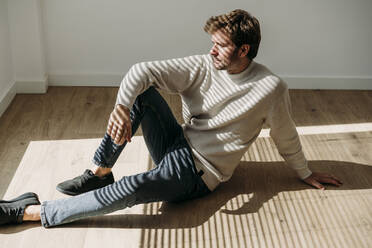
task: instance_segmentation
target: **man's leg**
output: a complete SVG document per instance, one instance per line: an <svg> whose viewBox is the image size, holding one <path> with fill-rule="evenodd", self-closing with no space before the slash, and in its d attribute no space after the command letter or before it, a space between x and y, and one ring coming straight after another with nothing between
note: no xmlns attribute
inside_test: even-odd
<svg viewBox="0 0 372 248"><path fill-rule="evenodd" d="M191 152L185 140L181 140L173 145L173 146L155 168L149 171L135 175L129 176L125 176L120 180L108 186L76 196L64 199L43 202L41 208L42 226L49 227L64 224L84 218L106 214L111 212L138 204L159 201L180 201L205 195L210 193L209 189L201 184L203 180L192 170L193 162Z"/></svg>
<svg viewBox="0 0 372 248"><path fill-rule="evenodd" d="M156 165L160 162L169 146L175 142L177 138L183 137L183 132L182 127L178 124L166 102L154 87L150 88L137 97L135 102L130 112L130 116L132 124L132 134L134 134L141 123L145 142ZM106 186L114 182L114 179L111 170L127 143L126 141L121 145L116 145L109 134L105 133L104 137L101 142L95 153L92 162L97 166L91 170L86 170L84 174L75 178L61 183L57 185L57 190L68 195L77 195L88 191Z"/></svg>
<svg viewBox="0 0 372 248"><path fill-rule="evenodd" d="M130 112L130 116L132 124L132 135L136 132L140 124L142 128L144 138L149 151L152 158L157 165L160 162L164 156L169 146L174 143L177 138L183 137L183 131L181 126L177 122L165 100L154 87L151 87L136 98L136 100ZM126 140L123 145L116 145L108 134L106 133L93 158L93 163L102 168L112 168L117 160L120 154L128 142Z"/></svg>
<svg viewBox="0 0 372 248"><path fill-rule="evenodd" d="M202 196L211 192L198 174L197 175L190 147L185 140L181 126L177 123L165 101L154 88L151 88L138 97L131 112L133 134L141 122L144 137L151 155L157 167L147 172L123 178L115 183L100 189L83 194L75 197L48 202L44 202L42 207L43 225L47 227L65 223L90 216L100 215L142 203L157 201L178 201ZM114 144L109 136L103 140L94 157L94 161L99 165L112 167L126 143L121 146ZM40 207L30 206L26 211L25 220L39 220Z"/></svg>

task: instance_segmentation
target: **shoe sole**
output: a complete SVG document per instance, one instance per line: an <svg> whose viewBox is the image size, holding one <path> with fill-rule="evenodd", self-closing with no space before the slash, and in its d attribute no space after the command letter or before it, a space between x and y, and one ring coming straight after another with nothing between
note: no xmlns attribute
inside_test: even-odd
<svg viewBox="0 0 372 248"><path fill-rule="evenodd" d="M89 190L90 191L80 192L76 192L65 190L59 187L59 185L56 186L56 190L62 193L70 196L74 196L78 195L91 191L101 188L102 188L115 182L115 180L113 180L113 181L106 185L98 188Z"/></svg>
<svg viewBox="0 0 372 248"><path fill-rule="evenodd" d="M58 187L57 185L56 187L57 191L61 192L62 193L67 195L74 196L89 192L100 188L106 187L107 185L103 186L95 189L92 189L88 191L84 192L76 192L68 191ZM108 185L113 184L111 183L109 184Z"/></svg>
<svg viewBox="0 0 372 248"><path fill-rule="evenodd" d="M56 188L57 190L58 191L62 193L67 195L74 196L81 194L83 193L80 193L74 192L63 190L65 189L62 189L57 186Z"/></svg>
<svg viewBox="0 0 372 248"><path fill-rule="evenodd" d="M11 203L22 200L30 198L36 198L39 202L38 195L32 192L28 192L26 193L25 193L13 199L8 201L6 200L0 200L0 203Z"/></svg>

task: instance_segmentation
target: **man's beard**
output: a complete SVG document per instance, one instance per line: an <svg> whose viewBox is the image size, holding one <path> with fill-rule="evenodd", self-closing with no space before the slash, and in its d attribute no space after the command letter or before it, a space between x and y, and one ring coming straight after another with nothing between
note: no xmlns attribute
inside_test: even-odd
<svg viewBox="0 0 372 248"><path fill-rule="evenodd" d="M213 58L213 64L215 68L215 69L220 70L225 70L227 67L227 65L223 63L223 62L219 60L214 57Z"/></svg>
<svg viewBox="0 0 372 248"><path fill-rule="evenodd" d="M215 57L212 57L213 61L213 66L214 64L215 69L220 70L226 70L228 67L230 65L236 60L238 59L238 48L236 48L233 52L229 58L227 58L223 61L219 60Z"/></svg>

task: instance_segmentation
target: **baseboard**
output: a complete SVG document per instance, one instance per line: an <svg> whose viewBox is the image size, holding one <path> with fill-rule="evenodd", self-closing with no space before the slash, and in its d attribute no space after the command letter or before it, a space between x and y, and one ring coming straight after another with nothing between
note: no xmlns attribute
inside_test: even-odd
<svg viewBox="0 0 372 248"><path fill-rule="evenodd" d="M16 90L17 94L42 94L47 92L48 86L48 76L45 76L44 79L38 80L17 80L16 83Z"/></svg>
<svg viewBox="0 0 372 248"><path fill-rule="evenodd" d="M344 77L342 78L320 77L280 77L285 81L286 81L290 89L318 89L341 90L372 90L372 78L351 78L353 77L348 78Z"/></svg>
<svg viewBox="0 0 372 248"><path fill-rule="evenodd" d="M48 81L50 86L86 86L109 87L116 87L120 86L120 83L124 75L110 74L86 74L64 75L55 75L51 74Z"/></svg>
<svg viewBox="0 0 372 248"><path fill-rule="evenodd" d="M46 75L45 78L41 80L28 80L18 81L12 82L12 86L7 90L4 91L6 92L2 95L0 95L0 118L12 101L16 94L42 94L47 92L48 84L48 78Z"/></svg>
<svg viewBox="0 0 372 248"><path fill-rule="evenodd" d="M283 76L282 79L288 83L289 88L294 89L329 89L340 90L344 89L353 90L372 90L372 78L356 78L351 77L347 78L316 77L297 77ZM109 87L118 87L124 75L106 74L92 74L60 75L55 75L51 74L53 75L49 75L49 86L86 86Z"/></svg>
<svg viewBox="0 0 372 248"><path fill-rule="evenodd" d="M7 90L6 89L4 94L0 96L0 118L2 115L11 103L17 92L16 91L16 85L13 81L12 83L12 87L11 85Z"/></svg>

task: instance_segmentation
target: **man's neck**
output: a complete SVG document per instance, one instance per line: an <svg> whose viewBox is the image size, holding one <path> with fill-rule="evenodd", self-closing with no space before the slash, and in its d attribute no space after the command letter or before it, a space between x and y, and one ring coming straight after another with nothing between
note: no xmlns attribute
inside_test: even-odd
<svg viewBox="0 0 372 248"><path fill-rule="evenodd" d="M230 74L236 74L240 73L246 69L251 63L252 60L249 59L245 57L246 58L244 58L235 64L237 66L232 66L232 67L227 69L227 72Z"/></svg>

